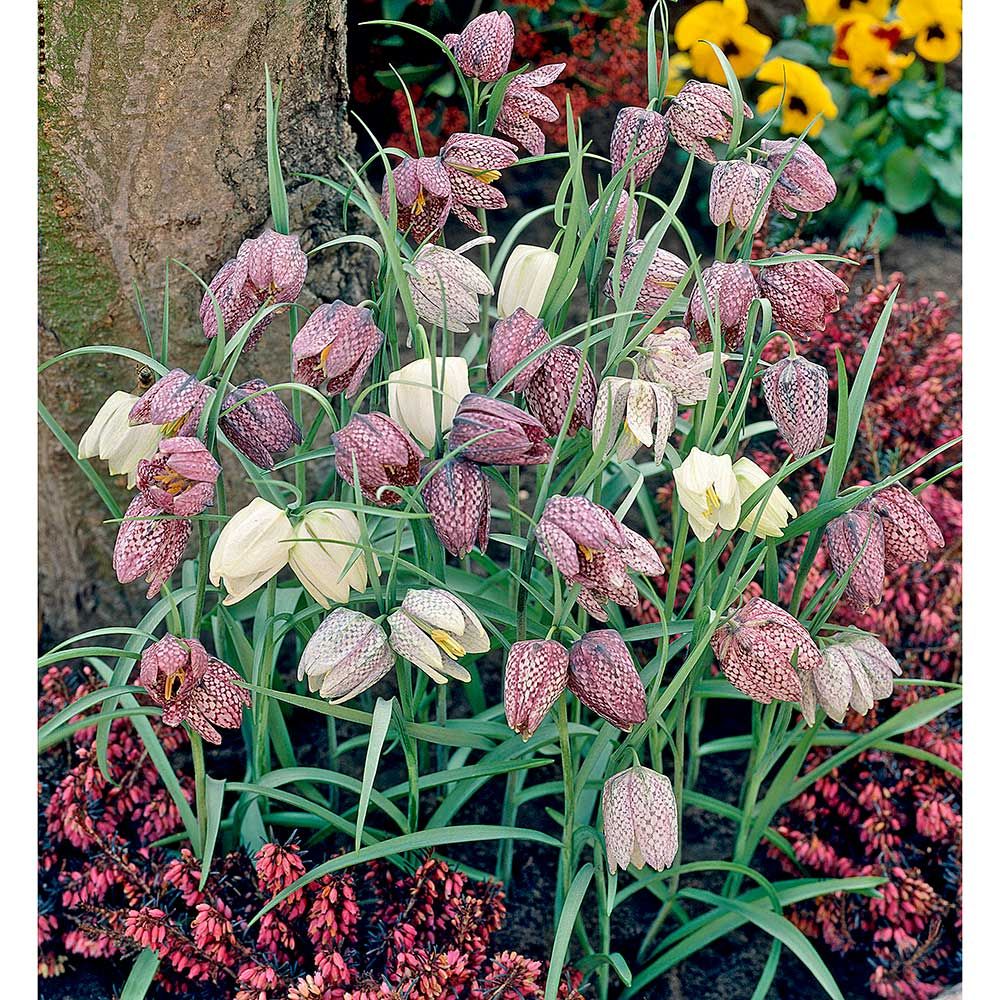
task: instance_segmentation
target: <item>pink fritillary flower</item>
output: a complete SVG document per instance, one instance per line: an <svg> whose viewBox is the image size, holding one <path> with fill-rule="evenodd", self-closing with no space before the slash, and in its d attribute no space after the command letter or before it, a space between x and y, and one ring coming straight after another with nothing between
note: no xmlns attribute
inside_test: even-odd
<svg viewBox="0 0 1000 1000"><path fill-rule="evenodd" d="M400 232L407 233L418 243L435 239L443 229L452 209L452 193L449 177L439 157L405 157L392 171L397 211L397 227ZM380 207L384 216L389 219L390 213L389 182L387 176L383 182Z"/></svg>
<svg viewBox="0 0 1000 1000"><path fill-rule="evenodd" d="M712 343L712 331L709 319L710 312L717 313L725 347L736 351L742 346L746 333L749 309L753 300L761 294L752 270L743 260L730 263L716 261L702 273L708 300L708 306L703 300L700 286L696 285L692 288L685 318L685 322L694 329L696 339L703 343Z"/></svg>
<svg viewBox="0 0 1000 1000"><path fill-rule="evenodd" d="M647 715L646 693L631 655L625 643L616 631L607 629L588 632L570 647L568 686L580 701L598 715L624 731L629 732L634 725L646 721Z"/></svg>
<svg viewBox="0 0 1000 1000"><path fill-rule="evenodd" d="M537 730L567 685L570 658L564 646L553 640L529 640L514 643L509 651L504 674L504 702L507 721L512 730L526 740Z"/></svg>
<svg viewBox="0 0 1000 1000"><path fill-rule="evenodd" d="M295 380L320 390L325 384L327 393L334 395L343 392L349 399L354 397L384 341L384 336L375 324L371 311L364 307L354 306L337 299L333 303L320 305L297 333L292 343L292 354Z"/></svg>
<svg viewBox="0 0 1000 1000"><path fill-rule="evenodd" d="M494 326L490 342L486 372L488 386L491 388L531 354L549 343L549 338L540 321L519 306L508 318L498 320ZM543 366L545 355L541 354L525 365L504 387L511 392L523 392L535 374Z"/></svg>
<svg viewBox="0 0 1000 1000"><path fill-rule="evenodd" d="M440 152L440 159L449 180L452 199L452 209L457 217L476 232L484 233L484 228L472 209L492 210L505 208L507 203L502 193L491 185L501 177L501 171L517 161L516 147L506 140L469 133L455 133L449 137Z"/></svg>
<svg viewBox="0 0 1000 1000"><path fill-rule="evenodd" d="M885 574L885 548L883 522L880 516L872 510L870 502L866 502L830 522L824 532L824 540L833 570L839 578L850 572L850 578L844 593L845 601L859 613L863 613L873 606L881 603L884 594Z"/></svg>
<svg viewBox="0 0 1000 1000"><path fill-rule="evenodd" d="M689 331L683 327L672 327L664 332L650 334L643 341L639 363L639 373L643 378L661 385L672 394L680 405L692 405L708 397L710 386L710 373L714 360L711 352L699 353L691 339Z"/></svg>
<svg viewBox="0 0 1000 1000"><path fill-rule="evenodd" d="M298 237L280 234L269 229L257 237L243 242L235 258L225 263L213 279L201 303L200 314L204 335L211 340L217 335L218 325L213 296L222 314L225 336L230 339L263 306L278 303L290 304L295 301L302 289L307 269L307 257L300 247ZM246 343L245 350L253 350L278 310L256 323Z"/></svg>
<svg viewBox="0 0 1000 1000"><path fill-rule="evenodd" d="M733 101L729 89L717 85L689 79L673 100L664 115L670 135L681 148L696 155L700 159L713 164L717 162L717 156L706 140L711 139L721 142L728 142L732 136ZM746 118L753 118L753 110L744 102L742 111Z"/></svg>
<svg viewBox="0 0 1000 1000"><path fill-rule="evenodd" d="M804 142L798 142L794 137L779 141L762 139L761 146L765 154L763 164L772 172L777 172L790 149L794 149L790 159L781 171L772 193L772 205L788 218L794 218L796 212L815 212L823 209L835 198L837 189L836 184L823 159Z"/></svg>
<svg viewBox="0 0 1000 1000"><path fill-rule="evenodd" d="M172 370L153 384L135 403L129 413L129 422L133 425L151 424L162 426L165 437L180 436L185 437L195 435L203 408L214 394L214 390L203 384L187 372L179 368Z"/></svg>
<svg viewBox="0 0 1000 1000"><path fill-rule="evenodd" d="M149 584L147 598L152 598L170 577L182 558L192 532L193 522L183 517L162 518L163 509L140 492L133 499L124 515L114 547L113 564L118 581L125 584L144 577Z"/></svg>
<svg viewBox="0 0 1000 1000"><path fill-rule="evenodd" d="M206 741L218 745L222 741L217 728L237 728L241 725L243 709L251 705L250 693L238 685L239 675L230 666L209 655L202 644L194 639L183 639L168 635L144 650L140 663L139 679L154 703L163 709L162 722L170 727L186 723Z"/></svg>
<svg viewBox="0 0 1000 1000"><path fill-rule="evenodd" d="M940 529L929 512L910 492L900 485L896 484L878 491L873 496L871 502L873 508L881 518L884 530L886 569L893 570L910 562L922 562L927 560L930 549L944 547L945 541Z"/></svg>
<svg viewBox="0 0 1000 1000"><path fill-rule="evenodd" d="M677 808L671 782L667 777L641 765L635 765L607 779L602 794L603 824L608 866L612 874L631 865L640 870L647 866L661 872L672 864L677 852L679 842Z"/></svg>
<svg viewBox="0 0 1000 1000"><path fill-rule="evenodd" d="M276 393L268 391L269 385L260 378L250 380L240 385L224 398L219 419L219 427L231 444L235 447L250 461L262 469L274 468L275 457L302 441L301 429Z"/></svg>
<svg viewBox="0 0 1000 1000"><path fill-rule="evenodd" d="M449 452L460 448L460 457L476 463L490 465L536 465L544 463L551 457L552 449L545 439L547 434L545 427L535 417L508 403L475 393L464 396L454 416L447 447Z"/></svg>
<svg viewBox="0 0 1000 1000"><path fill-rule="evenodd" d="M768 206L765 191L772 173L765 167L742 160L720 161L713 169L710 188L709 213L712 223L717 226L728 224L743 230L751 229L755 233L760 230L767 216Z"/></svg>
<svg viewBox="0 0 1000 1000"><path fill-rule="evenodd" d="M613 251L624 238L627 247L636 239L639 209L637 201L627 192L621 192L612 218L608 240L608 247ZM592 216L596 211L599 204L598 200L589 205Z"/></svg>
<svg viewBox="0 0 1000 1000"><path fill-rule="evenodd" d="M415 309L422 320L453 332L465 333L480 320L480 296L493 294L493 286L485 272L463 255L469 250L486 242L493 242L493 237L479 237L453 250L434 244L426 244L413 256L408 273L408 283Z"/></svg>
<svg viewBox="0 0 1000 1000"><path fill-rule="evenodd" d="M821 654L810 634L795 618L776 605L760 597L755 597L735 613L729 621L716 630L710 642L723 672L732 685L752 699L766 704L775 699L800 703L803 695L800 674L816 669L821 662Z"/></svg>
<svg viewBox="0 0 1000 1000"><path fill-rule="evenodd" d="M525 388L525 402L530 412L539 419L549 436L558 436L569 410L571 398L578 381L579 386L566 433L572 438L580 428L590 428L593 422L597 391L595 376L589 364L578 349L564 345L556 345L542 357L543 363L534 374Z"/></svg>
<svg viewBox="0 0 1000 1000"><path fill-rule="evenodd" d="M638 187L652 176L661 161L667 146L669 134L665 117L660 113L640 107L625 107L620 110L616 118L610 144L612 168L615 173L622 169L629 160L635 160L628 173L626 186L631 182Z"/></svg>
<svg viewBox="0 0 1000 1000"><path fill-rule="evenodd" d="M506 90L495 124L496 131L519 144L535 156L541 156L545 150L545 135L533 119L554 123L559 117L559 111L550 98L540 93L538 89L554 82L565 67L565 63L555 63L539 67L515 77Z"/></svg>
<svg viewBox="0 0 1000 1000"><path fill-rule="evenodd" d="M214 502L215 484L222 469L198 438L164 438L152 459L140 461L137 470L137 486L145 499L159 507L161 511L178 516L189 517L200 513Z"/></svg>
<svg viewBox="0 0 1000 1000"><path fill-rule="evenodd" d="M795 457L800 458L822 446L827 431L829 380L827 370L797 355L783 358L768 368L761 380L766 405L780 435L788 444Z"/></svg>
<svg viewBox="0 0 1000 1000"><path fill-rule="evenodd" d="M679 257L661 248L657 248L644 274L635 308L645 315L652 315L664 304L687 272L687 266ZM620 298L646 244L644 240L634 240L625 247L621 263L621 283L616 287L613 267L604 288L605 296L613 300Z"/></svg>
<svg viewBox="0 0 1000 1000"><path fill-rule="evenodd" d="M419 480L419 470L422 453L410 436L389 417L377 412L356 415L339 431L330 436L335 449L335 466L338 473L347 483L354 485L356 468L360 488L365 499L380 506L392 506L402 501L402 495L394 490L382 488L389 486L415 486Z"/></svg>
<svg viewBox="0 0 1000 1000"><path fill-rule="evenodd" d="M794 260L776 264L761 266L756 269L760 290L758 294L767 298L771 305L774 327L796 337L805 338L824 329L827 315L840 309L841 296L847 293L848 287L838 276L815 261L805 260Z"/></svg>
<svg viewBox="0 0 1000 1000"><path fill-rule="evenodd" d="M459 558L464 558L476 544L481 551L485 551L489 540L491 513L491 495L488 479L478 465L459 458L444 463L431 475L422 491L422 497L438 538L447 551Z"/></svg>
<svg viewBox="0 0 1000 1000"><path fill-rule="evenodd" d="M515 31L513 21L507 12L487 12L476 17L458 34L446 34L442 40L452 51L462 71L465 75L487 83L495 82L507 72L513 49Z"/></svg>

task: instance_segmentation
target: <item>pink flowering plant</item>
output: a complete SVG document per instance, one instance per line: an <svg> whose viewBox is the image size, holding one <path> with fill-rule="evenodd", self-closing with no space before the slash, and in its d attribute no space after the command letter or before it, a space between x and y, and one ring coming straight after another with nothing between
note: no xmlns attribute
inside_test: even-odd
<svg viewBox="0 0 1000 1000"><path fill-rule="evenodd" d="M927 462L942 479L957 435L873 481L844 485L896 295L871 320L865 348L846 342L831 371L798 355L845 300L844 257L763 247L754 239L771 213L820 211L835 198L835 180L801 135L780 144L748 132L750 111L723 50L714 49L726 86L691 80L670 97L660 1L651 15L646 105L622 109L611 135L586 139L570 100L558 108L544 93L562 66L510 66L515 30L507 14L486 13L437 42L469 122L427 157L413 113L416 157L382 145L367 165L343 161L349 183L315 177L366 218L367 231L306 248L291 231L278 145L277 98L266 80L271 225L203 283L204 360L194 373L170 366L169 323L160 350L99 349L138 362L156 376L142 396L112 396L78 450L43 406L40 412L107 504L115 570L123 586L148 587L149 609L138 623L76 635L41 658L42 667L86 657L96 682L40 725L43 750L92 728L92 778L107 783L122 735L143 745L175 824L153 847L173 853L172 877L151 880L148 899L131 898L118 953L136 957L130 986L192 973L259 998L437 997L448 978L456 997L638 996L689 955L745 923L760 927L773 941L754 996L764 996L786 958L802 962L828 997L842 997L837 974L785 910L839 893L876 897L888 874L783 878L759 847L797 857L777 819L804 790L868 748L917 754L900 736L955 708L959 690L927 694L857 616L881 602L888 572L929 560L945 541L922 492ZM450 865L508 881L523 850L550 853L555 874L547 972L519 956L517 986L503 983L503 964L462 978L455 968L485 969L482 941L468 959L430 933L420 958L391 963L369 994L344 992L358 972L338 950L359 918L354 904L307 931L317 961L295 967L295 929L268 961L255 959L245 943L298 917L352 866L385 861L373 877L396 887L430 849ZM745 779L736 804L697 787L707 704L737 705L747 720ZM371 298L306 309L297 302L312 258L350 242L372 253ZM489 229L542 158L566 167L554 203L515 220L498 246ZM708 862L684 860L685 813L694 805L733 822L732 851ZM234 919L218 889L242 847L255 855L259 907ZM715 248L697 248L682 218L693 171L710 176ZM270 386L255 371L254 347L279 333L283 313L291 332L289 380ZM685 151L687 162L669 204L648 191L668 146ZM841 724L909 684L914 696L868 731ZM619 944L619 916L641 899L652 914L641 946ZM129 473L135 494L125 511L90 460L114 454L114 474ZM757 438L777 434L791 453L767 471L751 460ZM569 149L547 154L536 121L564 117ZM811 465L822 478L806 504L782 490ZM240 473L257 496L238 507L227 479ZM199 916L170 917L176 881ZM210 961L175 954L200 939L214 942ZM290 830L308 833L308 851L276 847ZM665 519L655 501L670 486ZM206 741L231 756L205 756ZM768 419L749 419L761 399Z"/></svg>

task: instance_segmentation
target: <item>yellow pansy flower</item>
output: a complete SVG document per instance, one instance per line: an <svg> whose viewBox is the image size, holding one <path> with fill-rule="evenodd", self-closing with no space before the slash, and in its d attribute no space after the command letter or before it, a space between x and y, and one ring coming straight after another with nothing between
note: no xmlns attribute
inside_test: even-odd
<svg viewBox="0 0 1000 1000"><path fill-rule="evenodd" d="M726 80L722 66L711 47L698 43L710 40L724 52L738 77L749 77L758 68L771 47L771 39L746 23L748 14L746 0L710 0L694 7L678 20L674 33L675 43L678 49L689 52L693 71L696 76L717 84L725 84Z"/></svg>
<svg viewBox="0 0 1000 1000"><path fill-rule="evenodd" d="M766 114L781 105L783 109L780 126L782 132L794 134L801 134L816 116L820 115L809 129L809 136L819 135L824 125L824 120L837 117L838 110L828 89L817 71L803 64L784 58L775 58L763 64L757 74L758 81L776 84L764 91L757 100L759 114Z"/></svg>
<svg viewBox="0 0 1000 1000"><path fill-rule="evenodd" d="M868 14L842 18L835 26L835 39L829 62L833 65L846 66L850 70L852 82L865 89L873 96L883 95L901 79L903 71L916 59L914 53L900 54L894 51L902 36L902 29L898 23L890 24L879 21Z"/></svg>
<svg viewBox="0 0 1000 1000"><path fill-rule="evenodd" d="M865 14L881 19L887 16L892 0L805 0L809 24L833 24L844 15Z"/></svg>
<svg viewBox="0 0 1000 1000"><path fill-rule="evenodd" d="M950 62L957 57L961 49L962 8L959 0L900 0L897 12L905 36L914 38L916 51L923 58L933 62Z"/></svg>

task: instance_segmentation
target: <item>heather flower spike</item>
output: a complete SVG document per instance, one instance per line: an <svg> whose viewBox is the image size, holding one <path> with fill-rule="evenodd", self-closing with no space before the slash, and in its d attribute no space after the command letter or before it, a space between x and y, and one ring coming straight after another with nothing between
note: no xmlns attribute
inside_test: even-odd
<svg viewBox="0 0 1000 1000"><path fill-rule="evenodd" d="M564 646L553 640L528 640L516 642L510 647L504 672L504 704L508 726L525 740L529 739L541 724L567 685L569 666L569 655Z"/></svg>
<svg viewBox="0 0 1000 1000"><path fill-rule="evenodd" d="M686 325L693 326L696 339L702 343L709 344L713 342L712 326L709 317L710 313L717 313L724 345L731 350L741 349L746 334L749 310L753 300L761 295L753 269L744 261L726 262L715 261L702 275L708 302L703 299L701 288L697 283L692 288L685 318Z"/></svg>
<svg viewBox="0 0 1000 1000"><path fill-rule="evenodd" d="M944 547L945 541L940 529L929 512L912 494L898 483L875 492L871 500L872 507L882 520L884 535L886 570L893 570L908 563L927 561L930 549Z"/></svg>
<svg viewBox="0 0 1000 1000"><path fill-rule="evenodd" d="M549 460L552 450L546 439L547 429L533 416L506 402L470 392L462 401L454 417L447 447L448 452L458 451L458 456L472 462L489 465L537 465Z"/></svg>
<svg viewBox="0 0 1000 1000"><path fill-rule="evenodd" d="M829 376L824 368L796 355L780 359L764 372L761 381L765 402L780 435L786 442L796 458L800 458L821 447L826 435L828 415Z"/></svg>
<svg viewBox="0 0 1000 1000"><path fill-rule="evenodd" d="M357 395L362 382L384 341L384 336L375 324L371 311L365 307L355 306L337 300L330 304L322 304L313 312L292 341L292 356L295 380L317 389L325 388L331 396L343 392L349 399Z"/></svg>
<svg viewBox="0 0 1000 1000"><path fill-rule="evenodd" d="M415 486L419 480L419 469L422 453L407 433L386 415L377 413L357 414L339 431L331 436L335 452L335 467L339 475L350 485L354 484L356 470L358 483L365 499L380 506L391 506L401 502L402 496L398 491L384 488L392 486Z"/></svg>
<svg viewBox="0 0 1000 1000"><path fill-rule="evenodd" d="M661 464L669 435L674 431L677 415L677 401L663 385L637 378L631 379L609 376L601 382L594 419L592 437L596 445L604 436L606 426L611 426L607 441L609 446L614 445L617 434L616 459L621 462L633 457L641 447L653 447L653 461Z"/></svg>
<svg viewBox="0 0 1000 1000"><path fill-rule="evenodd" d="M678 849L679 839L677 808L672 786L668 778L646 767L637 764L614 775L606 781L602 795L603 826L608 866L612 876L619 869L623 871L631 865L639 871L648 865L655 871L662 871L672 865Z"/></svg>
<svg viewBox="0 0 1000 1000"><path fill-rule="evenodd" d="M643 315L653 315L667 300L672 292L683 279L688 269L682 260L668 251L657 247L644 273L635 307ZM621 261L620 284L616 285L613 267L603 288L605 296L615 301L620 298L646 244L644 240L635 240L627 245Z"/></svg>
<svg viewBox="0 0 1000 1000"><path fill-rule="evenodd" d="M628 648L616 630L605 629L587 633L572 646L569 653L568 687L579 700L598 715L624 731L629 732L634 725L647 721L646 693Z"/></svg>
<svg viewBox="0 0 1000 1000"><path fill-rule="evenodd" d="M758 294L770 301L774 327L796 337L807 338L810 334L824 330L827 315L838 310L841 303L840 297L848 291L847 285L835 274L815 261L805 260L793 260L754 268L759 286Z"/></svg>
<svg viewBox="0 0 1000 1000"><path fill-rule="evenodd" d="M490 536L491 497L488 479L479 466L459 458L444 463L429 477L422 491L422 496L436 533L443 546L455 557L464 558L475 545L484 552Z"/></svg>
<svg viewBox="0 0 1000 1000"><path fill-rule="evenodd" d="M698 158L713 164L717 162L717 155L706 140L711 139L721 142L728 142L732 135L733 100L728 88L695 80L689 80L670 103L664 116L671 138L685 151L694 153ZM753 110L744 101L743 112L746 118L753 118Z"/></svg>
<svg viewBox="0 0 1000 1000"><path fill-rule="evenodd" d="M219 427L231 444L253 463L262 469L273 469L275 456L302 442L301 430L281 400L262 379L252 379L240 385L224 398L219 418Z"/></svg>
<svg viewBox="0 0 1000 1000"><path fill-rule="evenodd" d="M873 606L882 603L885 582L885 549L883 520L872 508L870 503L866 502L828 523L824 532L824 542L834 571L839 578L851 573L843 597L858 613L863 613Z"/></svg>
<svg viewBox="0 0 1000 1000"><path fill-rule="evenodd" d="M250 693L238 685L239 675L230 666L209 655L202 644L194 639L180 639L170 634L143 650L140 662L139 680L154 703L163 709L161 720L165 725L174 726L186 723L208 742L217 745L221 743L221 735L216 727L234 729L241 725L243 709L251 706Z"/></svg>
<svg viewBox="0 0 1000 1000"><path fill-rule="evenodd" d="M487 12L474 17L460 34L446 34L442 40L452 50L459 65L465 75L487 83L495 82L507 72L513 49L515 31L513 21L507 12Z"/></svg>
<svg viewBox="0 0 1000 1000"><path fill-rule="evenodd" d="M489 638L477 616L467 604L455 595L439 588L424 590L410 590L398 610L389 616L387 623L391 629L389 641L396 653L420 668L436 683L441 684L452 678L466 683L472 679L468 670L455 661L468 653L483 653L490 649Z"/></svg>
<svg viewBox="0 0 1000 1000"><path fill-rule="evenodd" d="M471 325L478 323L480 318L480 296L493 294L493 286L486 274L464 255L470 248L494 241L492 237L480 237L464 244L455 250L434 244L425 244L414 256L409 267L408 282L416 312L425 322L458 333L468 333Z"/></svg>
<svg viewBox="0 0 1000 1000"><path fill-rule="evenodd" d="M631 182L637 187L649 179L660 164L668 143L669 135L666 118L658 112L639 107L626 107L619 110L610 142L612 169L616 174L630 160L634 160L626 181L626 186Z"/></svg>
<svg viewBox="0 0 1000 1000"><path fill-rule="evenodd" d="M496 131L519 144L535 156L543 156L545 149L545 135L533 119L554 123L559 117L559 111L551 99L539 92L539 88L547 86L556 80L565 67L565 63L552 63L521 74L513 79L505 92L495 123Z"/></svg>

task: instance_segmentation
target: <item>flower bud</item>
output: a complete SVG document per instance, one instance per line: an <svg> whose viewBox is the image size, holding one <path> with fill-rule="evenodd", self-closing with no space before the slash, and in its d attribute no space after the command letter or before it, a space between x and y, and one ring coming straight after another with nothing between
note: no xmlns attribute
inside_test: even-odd
<svg viewBox="0 0 1000 1000"><path fill-rule="evenodd" d="M926 561L930 549L943 547L945 543L942 533L931 515L915 497L898 483L878 491L872 497L871 504L882 520L884 530L886 569L893 570L908 563Z"/></svg>
<svg viewBox="0 0 1000 1000"><path fill-rule="evenodd" d="M746 333L749 309L753 300L761 294L753 270L743 260L730 263L717 261L702 273L709 304L703 300L700 286L696 285L692 288L685 319L686 324L693 326L696 338L700 343L713 343L712 329L709 317L711 312L717 313L724 345L732 350L738 350L742 346Z"/></svg>
<svg viewBox="0 0 1000 1000"><path fill-rule="evenodd" d="M785 217L794 218L796 211L811 212L822 210L835 198L837 188L824 160L805 143L793 137L780 141L761 139L761 147L765 154L764 165L772 172L777 172L790 149L795 149L790 158L781 171L772 193L772 203Z"/></svg>
<svg viewBox="0 0 1000 1000"><path fill-rule="evenodd" d="M551 342L540 321L519 306L511 315L498 321L494 326L490 342L487 366L487 383L491 388L532 353ZM533 376L544 363L545 355L541 354L525 365L504 387L512 392L523 392Z"/></svg>
<svg viewBox="0 0 1000 1000"><path fill-rule="evenodd" d="M660 113L640 107L624 107L617 115L610 143L610 150L613 172L617 173L630 160L634 160L626 185L631 181L638 187L652 176L662 159L667 146L669 134L665 117Z"/></svg>
<svg viewBox="0 0 1000 1000"><path fill-rule="evenodd" d="M866 502L830 522L824 532L824 540L833 570L839 578L850 572L850 578L843 598L859 613L863 613L873 606L881 603L884 591L885 565L884 527L881 517L872 510L870 503Z"/></svg>
<svg viewBox="0 0 1000 1000"><path fill-rule="evenodd" d="M584 705L601 717L628 733L634 725L647 721L646 693L628 648L616 630L605 629L587 633L570 647L569 660L568 687Z"/></svg>
<svg viewBox="0 0 1000 1000"><path fill-rule="evenodd" d="M292 356L295 380L320 390L326 383L326 391L333 396L343 392L351 399L355 396L384 340L384 336L375 324L371 311L364 307L354 306L338 300L332 303L319 305L295 336L292 343Z"/></svg>
<svg viewBox="0 0 1000 1000"><path fill-rule="evenodd" d="M493 465L538 465L550 460L552 448L545 440L546 430L536 418L512 405L499 400L477 394L471 393L462 400L454 417L447 448L448 452L459 450L459 456L469 461Z"/></svg>
<svg viewBox="0 0 1000 1000"><path fill-rule="evenodd" d="M612 217L608 238L608 248L614 250L624 237L626 246L636 238L639 210L638 204L628 191L623 191L620 195ZM592 216L597 210L600 198L590 205L590 211ZM626 230L626 219L628 223Z"/></svg>
<svg viewBox="0 0 1000 1000"><path fill-rule="evenodd" d="M627 869L630 864L640 870L647 865L655 871L662 871L672 864L678 849L679 839L677 809L671 782L667 777L641 765L634 765L610 778L605 783L602 795L603 824L608 866L611 874Z"/></svg>
<svg viewBox="0 0 1000 1000"><path fill-rule="evenodd" d="M278 572L287 562L295 533L285 512L262 498L256 497L248 505L231 517L222 530L213 550L209 566L209 578L214 586L224 585L227 595L222 604L232 605L252 593Z"/></svg>
<svg viewBox="0 0 1000 1000"><path fill-rule="evenodd" d="M546 248L520 243L510 253L505 264L497 299L497 313L500 320L512 316L518 308L523 308L530 316L539 317L558 262L558 254Z"/></svg>
<svg viewBox="0 0 1000 1000"><path fill-rule="evenodd" d="M727 530L735 529L739 521L741 503L738 484L729 455L714 456L693 447L686 459L673 472L678 499L682 507L688 514L692 530L700 541L705 541L713 535L717 527Z"/></svg>
<svg viewBox="0 0 1000 1000"><path fill-rule="evenodd" d="M495 82L507 72L513 49L515 31L513 21L507 12L487 12L474 17L460 34L446 34L443 42L452 50L459 65L465 75L487 83Z"/></svg>
<svg viewBox="0 0 1000 1000"><path fill-rule="evenodd" d="M529 739L541 724L568 683L569 657L565 647L553 640L529 640L514 643L509 650L504 677L504 703L508 726L525 740Z"/></svg>
<svg viewBox="0 0 1000 1000"><path fill-rule="evenodd" d="M789 521L796 516L796 510L779 488L773 487L771 491L743 520L739 526L742 531L754 531L757 538L781 537ZM742 457L733 464L733 471L737 481L741 506L747 502L752 495L770 479L767 473L746 457ZM763 506L763 513L757 518Z"/></svg>
<svg viewBox="0 0 1000 1000"><path fill-rule="evenodd" d="M268 390L268 384L261 379L252 379L242 384L225 397L219 419L219 427L231 444L253 463L262 469L273 469L274 456L301 442L301 430L277 394Z"/></svg>
<svg viewBox="0 0 1000 1000"><path fill-rule="evenodd" d="M430 476L422 492L425 507L430 514L436 534L447 551L459 558L464 558L476 544L481 551L485 551L489 540L491 505L491 497L488 479L478 465L461 459L455 459L445 463Z"/></svg>
<svg viewBox="0 0 1000 1000"><path fill-rule="evenodd" d="M525 389L525 402L529 410L543 425L549 437L559 435L569 409L574 390L579 382L572 412L567 429L567 436L573 437L579 429L592 427L596 396L596 382L592 369L578 349L564 345L557 345L544 355L543 364L532 377Z"/></svg>
<svg viewBox="0 0 1000 1000"><path fill-rule="evenodd" d="M437 437L436 409L440 407L440 430L443 434L450 430L453 418L460 402L469 392L468 367L464 357L449 357L444 359L435 359L436 378L432 376L431 359L419 359L390 374L388 381L388 404L391 418L428 450L434 448Z"/></svg>
<svg viewBox="0 0 1000 1000"><path fill-rule="evenodd" d="M354 485L356 469L358 483L365 499L380 506L391 506L402 501L402 495L394 490L382 488L389 486L415 486L419 480L419 467L422 455L414 442L393 420L382 413L356 414L340 431L331 436L335 451L335 467L339 475L349 484Z"/></svg>
<svg viewBox="0 0 1000 1000"><path fill-rule="evenodd" d="M717 163L716 154L706 140L710 139L728 143L732 135L733 100L728 88L695 80L688 80L669 106L664 116L671 137L683 149L710 163ZM753 118L753 110L744 102L742 110L746 118Z"/></svg>
<svg viewBox="0 0 1000 1000"><path fill-rule="evenodd" d="M769 412L781 436L788 444L794 456L800 458L822 446L826 434L828 411L829 378L826 369L797 355L783 358L768 368L761 379L764 397Z"/></svg>
<svg viewBox="0 0 1000 1000"><path fill-rule="evenodd" d="M162 435L160 427L151 424L135 426L129 422L129 414L139 397L123 391L116 391L103 404L79 442L78 457L82 459L97 458L107 461L109 473L114 476L127 475L128 488L135 487L137 466L141 460L153 458Z"/></svg>
<svg viewBox="0 0 1000 1000"><path fill-rule="evenodd" d="M288 553L289 565L309 594L325 609L330 609L331 602L340 604L348 601L351 588L360 593L366 589L368 582L367 564L364 555L359 550L361 531L357 517L350 511L338 508L317 508L307 512L293 531L295 540ZM374 570L379 573L378 559L372 554Z"/></svg>
<svg viewBox="0 0 1000 1000"><path fill-rule="evenodd" d="M848 287L838 276L815 261L805 260L795 260L756 267L759 290L758 294L768 299L771 305L774 329L783 330L791 336L807 338L810 334L824 329L827 315L840 309L840 295L847 293Z"/></svg>
<svg viewBox="0 0 1000 1000"><path fill-rule="evenodd" d="M713 169L711 180L709 202L709 213L712 223L717 226L728 224L744 231L752 227L754 234L760 230L767 216L768 208L765 191L772 175L767 168L741 160L719 162Z"/></svg>

